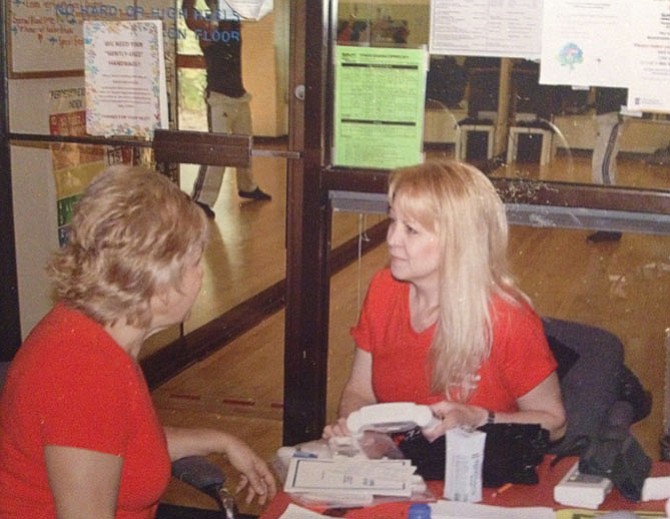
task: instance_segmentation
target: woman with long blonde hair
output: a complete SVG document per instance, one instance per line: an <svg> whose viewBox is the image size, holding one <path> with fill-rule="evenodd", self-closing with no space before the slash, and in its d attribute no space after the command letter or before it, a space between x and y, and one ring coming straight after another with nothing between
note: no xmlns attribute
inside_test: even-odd
<svg viewBox="0 0 670 519"><path fill-rule="evenodd" d="M526 296L516 285L507 267L508 225L503 204L488 178L473 166L443 159L396 170L391 174L388 194L390 225L387 236L390 265L376 274L371 282L358 323L352 330L356 348L351 374L342 394L337 422L324 428L324 438L349 434L346 424L346 416L363 406L383 402L410 402L429 405L440 423L422 432L428 440L435 440L452 427L478 427L490 422L537 423L549 431L551 440L559 439L565 432L565 416L556 369L557 365L545 338L541 321Z"/></svg>

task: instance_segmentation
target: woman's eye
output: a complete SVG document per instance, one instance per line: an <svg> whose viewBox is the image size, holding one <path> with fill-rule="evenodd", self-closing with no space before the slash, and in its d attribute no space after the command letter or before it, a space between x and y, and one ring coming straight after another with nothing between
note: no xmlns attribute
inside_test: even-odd
<svg viewBox="0 0 670 519"><path fill-rule="evenodd" d="M406 229L409 234L417 234L418 231L413 227L410 225L405 225Z"/></svg>

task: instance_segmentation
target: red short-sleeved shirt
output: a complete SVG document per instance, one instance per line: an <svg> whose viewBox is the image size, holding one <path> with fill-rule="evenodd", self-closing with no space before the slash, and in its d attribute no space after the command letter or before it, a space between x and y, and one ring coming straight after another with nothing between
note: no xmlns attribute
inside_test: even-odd
<svg viewBox="0 0 670 519"><path fill-rule="evenodd" d="M170 463L165 435L153 407L147 385L139 366L99 325L82 314L58 304L34 329L19 350L10 368L0 402L0 518L55 518L54 502L48 483L43 449L47 445L69 446L117 455L124 459L116 517L126 519L146 519L154 517L158 501L170 479Z"/></svg>
<svg viewBox="0 0 670 519"><path fill-rule="evenodd" d="M443 394L430 393L430 370L427 361L435 326L420 333L415 332L410 323L409 300L409 284L395 280L388 268L375 275L370 285L358 323L351 331L358 347L372 354L372 382L374 392L379 402L412 402L420 404L430 404L445 399ZM493 345L489 358L480 366L478 386L470 397L468 403L499 412L512 412L518 410L516 400L535 387L558 367L546 341L540 317L527 305L510 303L498 297L494 303Z"/></svg>

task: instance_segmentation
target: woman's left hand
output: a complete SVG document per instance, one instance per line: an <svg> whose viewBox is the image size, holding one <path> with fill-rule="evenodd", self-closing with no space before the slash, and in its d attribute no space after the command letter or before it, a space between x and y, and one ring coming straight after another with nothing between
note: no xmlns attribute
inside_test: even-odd
<svg viewBox="0 0 670 519"><path fill-rule="evenodd" d="M237 438L231 438L229 446L226 450L226 454L231 464L241 473L240 480L236 489L236 493L242 491L247 488L246 504L250 503L257 496L259 504L263 505L275 496L277 489L275 479L265 462L244 442Z"/></svg>
<svg viewBox="0 0 670 519"><path fill-rule="evenodd" d="M445 434L447 430L456 427L476 428L486 423L488 415L488 411L481 407L451 402L445 401L441 401L430 406L433 413L440 421L440 423L432 427L423 430L424 436L431 442Z"/></svg>

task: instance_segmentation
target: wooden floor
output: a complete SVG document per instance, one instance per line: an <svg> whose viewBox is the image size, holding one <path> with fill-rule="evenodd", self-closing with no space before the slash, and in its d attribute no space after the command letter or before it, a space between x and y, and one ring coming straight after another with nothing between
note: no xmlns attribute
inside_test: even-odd
<svg viewBox="0 0 670 519"><path fill-rule="evenodd" d="M512 227L510 250L513 269L523 289L531 296L539 314L601 326L619 335L626 347L626 362L654 394L653 414L633 428L648 455L658 458L658 441L664 427L663 406L665 359L664 339L670 323L670 237L625 234L619 243L590 244L585 239L589 231ZM268 461L281 445L283 385L283 354L284 312L279 312L213 355L195 365L154 391L153 398L164 423L175 425L205 425L224 428L246 439ZM207 270L204 289L186 329L193 328L284 276L284 161L264 158L254 160L254 170L262 187L274 196L272 203L241 203L236 194L233 176L228 174L216 210L213 241L206 258ZM332 278L328 403L328 416L333 419L338 397L349 370L353 345L347 332L356 319L370 276L387 262L386 249L382 244ZM550 167L512 164L495 173L505 175L515 171L532 178L550 179L569 169L575 180L588 182L588 157L557 157ZM667 188L670 184L670 168L648 166L637 160L620 160L620 175L627 184ZM360 229L377 222L381 217L337 213L334 217L333 246L359 233ZM214 503L177 481L171 483L166 501L214 508ZM187 187L193 172L185 172L183 185ZM226 468L224 458L214 458ZM234 486L235 472L228 470Z"/></svg>

